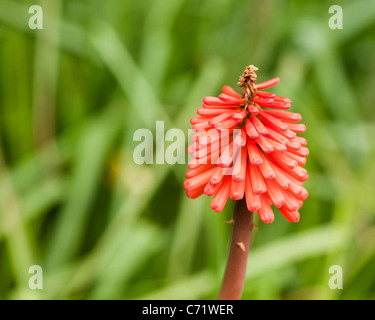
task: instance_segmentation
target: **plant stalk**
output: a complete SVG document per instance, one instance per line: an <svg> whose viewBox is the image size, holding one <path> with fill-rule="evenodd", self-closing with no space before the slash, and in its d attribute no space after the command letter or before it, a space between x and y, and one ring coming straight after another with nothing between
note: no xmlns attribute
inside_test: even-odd
<svg viewBox="0 0 375 320"><path fill-rule="evenodd" d="M245 198L241 200L237 201L234 212L232 236L229 255L224 277L220 293L217 300L237 300L241 299L246 273L246 269L253 225L253 213L247 210Z"/></svg>

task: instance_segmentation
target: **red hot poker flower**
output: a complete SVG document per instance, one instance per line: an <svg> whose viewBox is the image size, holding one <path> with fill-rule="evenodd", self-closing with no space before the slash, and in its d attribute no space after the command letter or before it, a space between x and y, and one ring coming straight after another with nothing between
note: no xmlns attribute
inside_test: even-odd
<svg viewBox="0 0 375 320"><path fill-rule="evenodd" d="M300 217L298 211L309 194L302 185L309 177L304 167L309 150L305 146L307 141L303 138L296 135L305 131L305 125L296 123L302 119L300 114L286 111L291 107L290 99L263 90L276 85L280 79L274 78L256 85L256 66L249 65L238 82L243 91L242 96L228 86L224 86L221 94L217 97L205 97L201 108L197 110L198 117L191 118L192 128L197 132L193 137L193 144L189 146L188 151L193 157L189 163L184 186L190 198L195 198L203 194L213 197L211 208L217 212L222 211L229 197L234 200L240 200L245 197L248 210L252 212L257 211L262 222L269 223L273 222L274 216L271 205L276 206L289 222L298 222Z"/></svg>

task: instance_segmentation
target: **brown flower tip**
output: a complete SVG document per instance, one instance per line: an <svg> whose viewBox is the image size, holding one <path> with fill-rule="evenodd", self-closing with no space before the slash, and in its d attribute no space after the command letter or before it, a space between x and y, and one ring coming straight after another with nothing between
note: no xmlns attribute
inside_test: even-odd
<svg viewBox="0 0 375 320"><path fill-rule="evenodd" d="M255 83L257 78L257 76L255 72L259 69L253 65L248 65L245 70L241 76L238 83L240 88L244 89L243 90L242 98L245 102L245 106L250 105L254 97L256 89Z"/></svg>

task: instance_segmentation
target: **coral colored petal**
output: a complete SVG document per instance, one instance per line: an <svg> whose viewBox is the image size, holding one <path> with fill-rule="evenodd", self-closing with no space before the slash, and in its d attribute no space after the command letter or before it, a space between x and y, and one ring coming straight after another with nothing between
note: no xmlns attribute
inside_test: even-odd
<svg viewBox="0 0 375 320"><path fill-rule="evenodd" d="M219 156L219 154L217 153L210 153L212 154L208 154L206 157L198 158L199 159L193 158L191 159L188 164L188 168L192 170L192 169L196 169L199 165L205 164L209 164L209 163L213 164L217 163Z"/></svg>
<svg viewBox="0 0 375 320"><path fill-rule="evenodd" d="M270 87L274 86L279 83L280 80L279 77L274 77L276 78L273 78L264 82L257 84L256 85L257 90L261 90L266 89Z"/></svg>
<svg viewBox="0 0 375 320"><path fill-rule="evenodd" d="M215 164L217 161L219 156L216 153L212 154L213 153L209 154L205 157L199 158L200 159L193 158L189 160L188 167L191 170L198 168L200 165L211 164Z"/></svg>
<svg viewBox="0 0 375 320"><path fill-rule="evenodd" d="M237 153L239 149L239 148L234 145L232 141L224 150L221 155L218 162L218 166L223 168L226 167L231 167L233 160Z"/></svg>
<svg viewBox="0 0 375 320"><path fill-rule="evenodd" d="M219 212L221 212L225 206L226 203L230 195L230 192L232 181L230 176L226 176L223 181L213 199L211 202L211 207L214 211Z"/></svg>
<svg viewBox="0 0 375 320"><path fill-rule="evenodd" d="M200 187L199 189L193 190L190 191L190 190L186 192L187 196L192 199L198 198L200 196L204 193L204 187Z"/></svg>
<svg viewBox="0 0 375 320"><path fill-rule="evenodd" d="M302 189L299 195L300 195L300 200L304 200L308 198L309 194L307 190L306 189L302 187Z"/></svg>
<svg viewBox="0 0 375 320"><path fill-rule="evenodd" d="M194 158L198 159L202 159L210 155L219 156L220 152L220 146L221 148L219 141L216 142L210 145L204 146L200 146L200 148L193 152L192 155Z"/></svg>
<svg viewBox="0 0 375 320"><path fill-rule="evenodd" d="M212 168L210 169L205 171L189 179L184 182L184 186L186 190L191 189L196 189L207 184L212 176L216 170L216 168Z"/></svg>
<svg viewBox="0 0 375 320"><path fill-rule="evenodd" d="M295 169L290 169L289 167L285 166L283 166L284 172L290 175L298 181L302 182L306 181L308 177L307 172L304 168L298 167L293 168Z"/></svg>
<svg viewBox="0 0 375 320"><path fill-rule="evenodd" d="M250 113L254 115L258 114L260 112L260 108L254 105L248 105L247 108Z"/></svg>
<svg viewBox="0 0 375 320"><path fill-rule="evenodd" d="M227 85L226 85L222 87L222 92L228 95L238 99L242 99L241 95L238 93L231 87Z"/></svg>
<svg viewBox="0 0 375 320"><path fill-rule="evenodd" d="M285 204L285 199L281 188L276 184L274 180L268 180L270 179L266 180L265 181L267 188L267 194L272 204L279 208Z"/></svg>
<svg viewBox="0 0 375 320"><path fill-rule="evenodd" d="M273 160L276 163L289 168L292 169L296 168L298 166L298 162L295 160L289 157L286 152L274 152L270 154L270 156Z"/></svg>
<svg viewBox="0 0 375 320"><path fill-rule="evenodd" d="M221 122L217 124L215 124L215 128L219 130L228 129L230 129L236 127L241 121L230 119Z"/></svg>
<svg viewBox="0 0 375 320"><path fill-rule="evenodd" d="M271 105L274 101L273 99L267 99L256 97L253 100L253 102L261 106L266 107Z"/></svg>
<svg viewBox="0 0 375 320"><path fill-rule="evenodd" d="M246 119L245 125L246 131L247 134L249 138L254 139L258 137L259 135L259 133L258 133L250 119Z"/></svg>
<svg viewBox="0 0 375 320"><path fill-rule="evenodd" d="M216 185L220 183L222 181L229 169L230 168L223 168L217 167L216 170L212 176L210 180L210 182L212 185Z"/></svg>
<svg viewBox="0 0 375 320"><path fill-rule="evenodd" d="M287 152L286 151L286 155L297 162L299 166L304 166L306 163L306 158L304 157L299 156L293 153Z"/></svg>
<svg viewBox="0 0 375 320"><path fill-rule="evenodd" d="M246 147L242 147L239 154L238 155L233 168L232 179L233 181L238 182L245 180L246 175L247 157L247 149Z"/></svg>
<svg viewBox="0 0 375 320"><path fill-rule="evenodd" d="M258 166L256 166L250 165L248 170L251 183L252 190L254 193L255 194L259 195L265 193L267 190L267 188L262 175Z"/></svg>
<svg viewBox="0 0 375 320"><path fill-rule="evenodd" d="M191 159L188 164L188 166L187 164L188 169L192 170L196 169L200 166L202 165L195 162L197 162L196 159Z"/></svg>
<svg viewBox="0 0 375 320"><path fill-rule="evenodd" d="M288 103L290 104L291 102L292 101L288 98L281 96L275 96L274 99L275 101L279 101L283 102Z"/></svg>
<svg viewBox="0 0 375 320"><path fill-rule="evenodd" d="M207 133L207 131L205 130L200 130L192 136L192 141L194 142L198 142L199 138L204 137Z"/></svg>
<svg viewBox="0 0 375 320"><path fill-rule="evenodd" d="M276 95L272 93L263 91L255 91L255 95L256 95L261 98L274 98Z"/></svg>
<svg viewBox="0 0 375 320"><path fill-rule="evenodd" d="M290 140L288 145L287 146L287 150L291 152L293 151L297 151L301 149L302 148L301 144L298 143L291 140Z"/></svg>
<svg viewBox="0 0 375 320"><path fill-rule="evenodd" d="M217 191L219 189L220 185L219 183L214 185L210 182L205 186L204 190L204 194L208 196L210 196L214 195Z"/></svg>
<svg viewBox="0 0 375 320"><path fill-rule="evenodd" d="M276 132L288 139L292 139L296 137L296 133L288 129L289 128L283 129L275 123L271 121L267 121L264 117L263 120L262 118L263 122L267 129L267 130L270 128L274 130Z"/></svg>
<svg viewBox="0 0 375 320"><path fill-rule="evenodd" d="M302 157L307 157L309 154L309 149L305 147L301 147L300 149L296 150L291 149L289 150L288 151Z"/></svg>
<svg viewBox="0 0 375 320"><path fill-rule="evenodd" d="M203 164L205 165L200 165L198 168L188 171L185 175L186 178L188 179L193 177L197 175L214 167L216 165L212 164Z"/></svg>
<svg viewBox="0 0 375 320"><path fill-rule="evenodd" d="M259 146L265 153L270 153L274 152L274 148L273 147L264 137L264 136L261 135L254 139L255 141Z"/></svg>
<svg viewBox="0 0 375 320"><path fill-rule="evenodd" d="M294 195L297 199L302 201L306 199L308 196L309 195L306 189L302 186L294 182L292 182L289 187L288 191Z"/></svg>
<svg viewBox="0 0 375 320"><path fill-rule="evenodd" d="M211 118L222 115L223 113L228 112L233 112L238 109L230 108L198 108L196 113L201 116L207 118L202 118L205 119L208 121L212 119Z"/></svg>
<svg viewBox="0 0 375 320"><path fill-rule="evenodd" d="M274 179L276 175L270 164L268 159L262 154L261 153L262 161L263 161L259 166L259 168L262 174L265 179Z"/></svg>
<svg viewBox="0 0 375 320"><path fill-rule="evenodd" d="M282 130L276 126L270 123L268 123L269 126L273 128L272 129L289 140L290 139L294 139L296 137L296 133L288 129L286 130ZM268 130L268 127L267 128Z"/></svg>
<svg viewBox="0 0 375 320"><path fill-rule="evenodd" d="M299 178L301 182L303 182L307 181L309 177L307 173L307 170L301 167L297 167L292 170L295 175L295 176Z"/></svg>
<svg viewBox="0 0 375 320"><path fill-rule="evenodd" d="M228 139L228 138L231 134L230 130L225 130L219 131L215 129L210 129L209 131L205 131L205 133L200 135L195 139L198 143L199 145L204 146L214 143L220 140L222 141L223 140Z"/></svg>
<svg viewBox="0 0 375 320"><path fill-rule="evenodd" d="M267 129L265 127L262 122L261 122L257 116L253 115L250 118L252 123L259 134L263 135L267 135L268 133Z"/></svg>
<svg viewBox="0 0 375 320"><path fill-rule="evenodd" d="M247 171L247 177L245 181L245 195L247 207L250 212L254 212L260 209L261 208L261 204L259 195L254 194L252 188L250 178L250 173L248 169Z"/></svg>
<svg viewBox="0 0 375 320"><path fill-rule="evenodd" d="M213 126L231 117L235 112L236 111L228 111L230 112L225 112L218 115L209 120L209 124L212 126Z"/></svg>
<svg viewBox="0 0 375 320"><path fill-rule="evenodd" d="M189 146L188 145L187 151L190 155L191 154L198 149L197 148L198 145L195 141L194 143Z"/></svg>
<svg viewBox="0 0 375 320"><path fill-rule="evenodd" d="M234 200L240 200L243 198L245 189L245 180L238 182L232 180L231 189L230 198Z"/></svg>
<svg viewBox="0 0 375 320"><path fill-rule="evenodd" d="M290 130L295 132L296 133L302 133L306 131L306 126L303 124L296 124L292 123L294 124L288 124L288 126Z"/></svg>
<svg viewBox="0 0 375 320"><path fill-rule="evenodd" d="M286 102L274 100L272 103L262 105L265 106L263 107L269 108L285 110L289 109L291 105L289 105L291 104Z"/></svg>
<svg viewBox="0 0 375 320"><path fill-rule="evenodd" d="M271 128L270 128L266 126L267 131L268 129L269 134L267 136L272 139L282 144L287 145L289 144L289 139L285 137Z"/></svg>
<svg viewBox="0 0 375 320"><path fill-rule="evenodd" d="M220 104L222 105L213 104L209 105L205 103L202 103L202 107L198 109L219 109L224 111L227 110L238 109L241 107L237 105L232 105ZM220 102L222 103L221 99Z"/></svg>
<svg viewBox="0 0 375 320"><path fill-rule="evenodd" d="M205 130L211 129L213 127L207 122L209 121L205 121L205 122L198 123L193 125L192 128L194 131Z"/></svg>
<svg viewBox="0 0 375 320"><path fill-rule="evenodd" d="M296 133L288 129L288 130L279 131L279 133L286 137L286 138L291 139L295 138L296 137Z"/></svg>
<svg viewBox="0 0 375 320"><path fill-rule="evenodd" d="M264 137L267 142L272 146L274 150L281 152L283 152L287 151L287 147L283 144L275 141L271 139L266 136L267 137Z"/></svg>
<svg viewBox="0 0 375 320"><path fill-rule="evenodd" d="M204 122L205 122L210 119L208 119L204 117L200 117L194 116L196 117L193 117L190 119L190 123L193 124Z"/></svg>
<svg viewBox="0 0 375 320"><path fill-rule="evenodd" d="M217 97L207 96L203 98L203 103L207 105L208 106L227 106L231 104L229 104L224 102Z"/></svg>
<svg viewBox="0 0 375 320"><path fill-rule="evenodd" d="M291 182L286 175L285 175L283 170L274 163L271 160L269 163L274 171L275 173L275 182L283 189L288 189L290 185Z"/></svg>
<svg viewBox="0 0 375 320"><path fill-rule="evenodd" d="M217 140L207 145L200 145L193 151L192 156L197 159L201 159L210 155L213 155L213 159L219 156L222 149L228 145L230 140L229 139L225 139L223 140Z"/></svg>
<svg viewBox="0 0 375 320"><path fill-rule="evenodd" d="M276 110L264 110L262 111L274 117L286 122L297 122L301 120L302 118L302 117L299 113L295 113L286 111Z"/></svg>
<svg viewBox="0 0 375 320"><path fill-rule="evenodd" d="M263 161L261 154L261 152L256 144L250 139L247 140L247 145L249 160L252 165L260 165Z"/></svg>
<svg viewBox="0 0 375 320"><path fill-rule="evenodd" d="M281 130L287 130L289 125L267 113L263 112L261 112L260 115L262 118L262 120L269 124L272 124L272 127L276 127L275 126Z"/></svg>
<svg viewBox="0 0 375 320"><path fill-rule="evenodd" d="M300 215L298 211L290 211L285 208L281 208L280 211L284 216L287 220L289 222L299 222L300 218Z"/></svg>
<svg viewBox="0 0 375 320"><path fill-rule="evenodd" d="M282 190L285 200L286 200L284 206L287 210L292 211L298 211L300 207L299 202L299 200L291 193L286 190Z"/></svg>
<svg viewBox="0 0 375 320"><path fill-rule="evenodd" d="M232 119L233 119L237 121L241 121L246 117L248 113L247 110L243 110L240 112L235 113L232 115Z"/></svg>
<svg viewBox="0 0 375 320"><path fill-rule="evenodd" d="M245 126L244 128L243 126L241 130L234 139L233 141L235 146L240 148L246 145L247 138Z"/></svg>
<svg viewBox="0 0 375 320"><path fill-rule="evenodd" d="M261 207L258 211L258 214L260 218L263 223L272 223L274 220L274 215L268 199L267 199L266 195L262 194L264 195L260 195Z"/></svg>
<svg viewBox="0 0 375 320"><path fill-rule="evenodd" d="M306 146L307 144L307 140L305 138L296 136L294 139L292 139L293 142L297 142L298 143L302 145L300 146Z"/></svg>
<svg viewBox="0 0 375 320"><path fill-rule="evenodd" d="M227 104L234 105L241 105L243 104L243 100L241 99L235 98L231 96L224 93L223 93L218 96L218 97L221 101Z"/></svg>

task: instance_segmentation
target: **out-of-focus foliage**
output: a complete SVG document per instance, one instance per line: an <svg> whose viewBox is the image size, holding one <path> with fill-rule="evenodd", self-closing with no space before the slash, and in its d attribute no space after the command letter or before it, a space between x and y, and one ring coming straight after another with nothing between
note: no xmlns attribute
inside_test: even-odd
<svg viewBox="0 0 375 320"><path fill-rule="evenodd" d="M306 185L311 195L302 207L300 224L289 224L279 213L272 225L261 224L256 218L257 229L254 233L244 295L244 299L375 299L375 38L375 2L370 0L338 1L160 0L65 0L33 1L43 7L44 30L30 30L28 25L30 1L1 0L0 8L0 299L216 299L228 251L230 227L225 221L231 219L233 201L227 205L224 212L217 214L209 209L209 198L187 199L182 186L186 165L136 165L133 161L133 132L139 128L148 128L155 132L155 120L165 120L165 129L180 128L187 134L190 119L204 95L217 95L224 84L235 86L239 76L248 64L259 66L258 81L279 75L281 81L275 91L292 99L292 111L300 112L309 130L305 133L310 151L307 167L310 177ZM30 290L28 285L30 265L41 265L44 272L44 290ZM330 265L341 265L344 273L344 290L331 290L328 286ZM328 7L340 3L344 13L343 30L330 30Z"/></svg>

